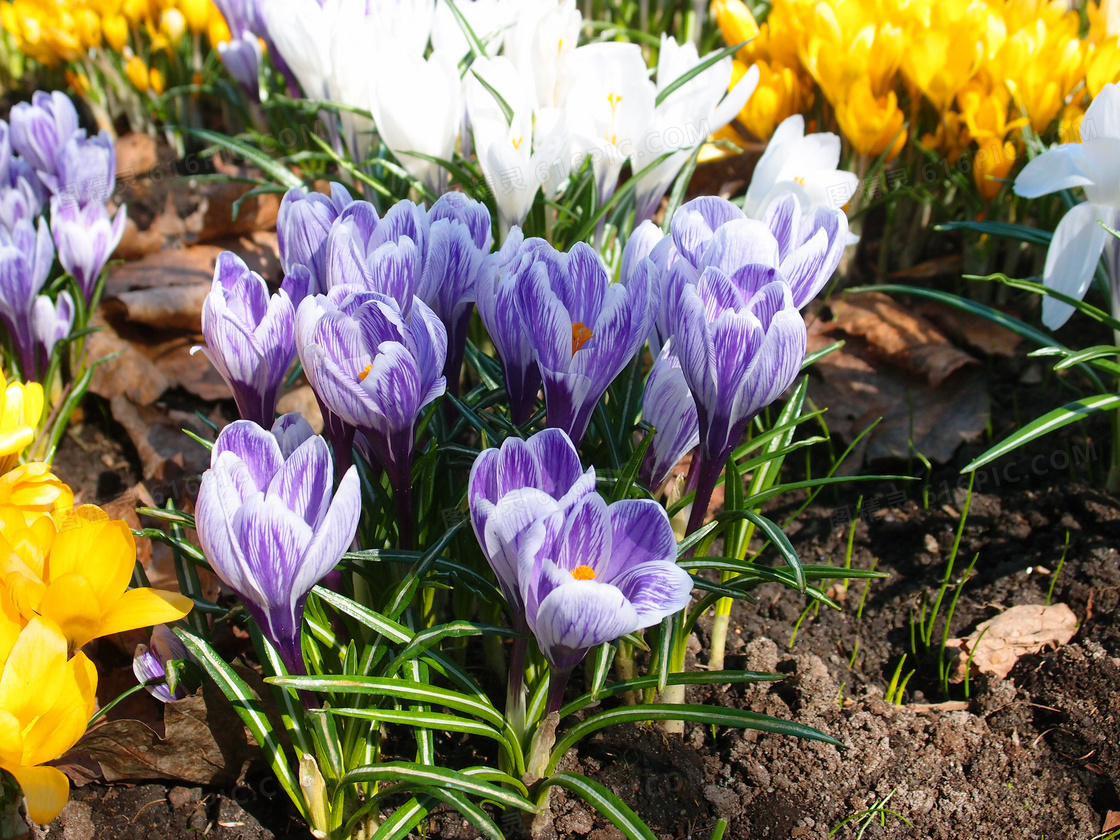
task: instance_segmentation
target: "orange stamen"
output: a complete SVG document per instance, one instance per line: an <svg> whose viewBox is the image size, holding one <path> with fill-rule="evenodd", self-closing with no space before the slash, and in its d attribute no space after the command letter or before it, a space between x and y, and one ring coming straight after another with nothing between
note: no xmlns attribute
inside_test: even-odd
<svg viewBox="0 0 1120 840"><path fill-rule="evenodd" d="M372 364L368 364L358 375L358 380L363 381L370 373L372 368Z"/></svg>
<svg viewBox="0 0 1120 840"><path fill-rule="evenodd" d="M596 573L590 566L585 565L578 566L570 572L574 579L579 581L592 580L596 579Z"/></svg>
<svg viewBox="0 0 1120 840"><path fill-rule="evenodd" d="M593 331L585 326L582 322L577 322L572 324L572 351L573 355L582 348L585 343L593 337Z"/></svg>

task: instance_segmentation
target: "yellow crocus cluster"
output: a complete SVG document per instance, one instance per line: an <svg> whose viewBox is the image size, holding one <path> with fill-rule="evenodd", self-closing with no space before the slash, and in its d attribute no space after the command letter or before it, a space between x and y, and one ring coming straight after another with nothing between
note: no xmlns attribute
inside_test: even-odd
<svg viewBox="0 0 1120 840"><path fill-rule="evenodd" d="M80 649L93 638L184 618L193 603L178 593L130 587L137 552L132 532L125 522L111 520L104 510L90 504L75 508L73 491L41 462L14 465L31 440L42 409L42 390L37 384L7 384L6 403L0 419L0 454L6 469L0 477L0 770L10 772L22 788L31 818L43 824L57 816L68 798L68 779L57 769L41 765L62 755L80 739L96 706L97 670Z"/></svg>
<svg viewBox="0 0 1120 840"><path fill-rule="evenodd" d="M903 150L908 135L955 163L966 149L975 153L974 179L981 196L992 199L1024 150L1022 131L1031 130L1052 143L1076 138L1077 125L1090 100L1106 84L1120 79L1120 0L1088 0L1089 31L1082 37L1080 16L1066 0L774 0L765 22L760 27L741 0L717 0L711 5L728 44L754 38L738 55L740 76L754 63L760 67L760 87L737 120L740 127L765 140L779 120L798 110L805 114L817 90L831 107L831 116L854 153L891 159ZM778 63L787 76L772 72Z"/></svg>
<svg viewBox="0 0 1120 840"><path fill-rule="evenodd" d="M21 52L49 66L81 63L91 50L104 47L120 56L128 80L141 91L162 89L162 75L156 67L149 68L150 57L163 51L173 51L189 36L206 36L211 44L230 39L229 30L222 16L211 0L4 0L0 5L0 23L14 38ZM75 81L82 82L80 73L75 75Z"/></svg>

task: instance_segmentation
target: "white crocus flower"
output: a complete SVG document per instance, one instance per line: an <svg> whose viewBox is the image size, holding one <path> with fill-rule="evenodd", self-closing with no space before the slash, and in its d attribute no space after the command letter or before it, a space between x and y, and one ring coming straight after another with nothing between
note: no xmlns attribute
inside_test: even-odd
<svg viewBox="0 0 1120 840"><path fill-rule="evenodd" d="M510 228L524 223L540 185L531 151L533 122L532 99L525 81L508 58L499 57L492 59L476 59L471 66L466 85L466 106L473 132L475 148L480 165L494 195L499 217L500 241L504 240ZM513 112L509 118L487 85L500 96Z"/></svg>
<svg viewBox="0 0 1120 840"><path fill-rule="evenodd" d="M1120 311L1120 255L1117 241L1098 222L1117 228L1120 223L1120 87L1114 83L1105 86L1089 106L1081 125L1082 143L1062 144L1043 153L1028 163L1014 182L1014 193L1030 199L1073 187L1082 187L1087 200L1070 209L1058 223L1048 250L1043 279L1046 286L1071 297L1082 300L1091 282L1103 251L1111 281L1114 312ZM1043 298L1042 321L1049 329L1057 329L1066 322L1074 310L1070 305L1047 296Z"/></svg>
<svg viewBox="0 0 1120 840"><path fill-rule="evenodd" d="M727 87L732 75L732 58L728 56L697 75L668 95L655 109L652 128L632 159L635 171L640 170L668 152L668 157L640 178L635 190L636 202L636 223L652 217L665 193L695 148L711 134L726 126L744 107L757 86L760 71L754 65L729 92ZM657 92L658 96L701 62L696 46L690 42L682 46L671 37L662 33L657 72Z"/></svg>
<svg viewBox="0 0 1120 840"><path fill-rule="evenodd" d="M298 81L305 97L314 100L328 99L331 93L329 87L332 70L331 28L339 7L339 0L329 0L322 6L314 0L269 0L260 4L270 39Z"/></svg>
<svg viewBox="0 0 1120 840"><path fill-rule="evenodd" d="M650 80L640 45L616 42L601 42L577 48L568 57L561 70L557 99L567 116L569 130L579 150L591 156L601 204L613 195L624 162L640 148L653 121L655 88Z"/></svg>
<svg viewBox="0 0 1120 840"><path fill-rule="evenodd" d="M436 0L366 0L369 16L374 24L379 42L392 44L396 47L411 54L423 55L427 47L429 39L432 34L436 10Z"/></svg>
<svg viewBox="0 0 1120 840"><path fill-rule="evenodd" d="M841 209L855 193L858 179L853 173L838 169L842 142L837 135L826 132L804 135L804 117L793 114L777 127L755 169L744 202L743 211L752 219L762 220L771 202L783 193L792 192L796 195L804 212L809 213L815 208Z"/></svg>
<svg viewBox="0 0 1120 840"><path fill-rule="evenodd" d="M457 7L475 35L482 43L490 55L496 53L506 32L520 13L519 0L456 0ZM459 21L447 2L441 1L436 8L431 37L433 49L449 56L459 63L470 51L470 45Z"/></svg>
<svg viewBox="0 0 1120 840"><path fill-rule="evenodd" d="M536 107L542 109L557 107L560 69L568 57L576 50L583 18L574 0L521 0L515 22L506 32L504 51L535 93Z"/></svg>
<svg viewBox="0 0 1120 840"><path fill-rule="evenodd" d="M330 36L332 63L328 84L329 97L333 101L343 105L372 112L373 78L369 65L371 45L376 43L381 34L372 15L368 14L365 0L341 0L338 11L332 23ZM351 111L342 110L339 114L344 141L352 159L358 164L369 158L374 130L373 120Z"/></svg>
<svg viewBox="0 0 1120 840"><path fill-rule="evenodd" d="M463 112L462 87L456 64L441 53L434 53L427 59L383 43L384 54L378 68L373 71L373 114L380 137L407 170L438 196L446 186L446 171L435 162L409 154L415 152L449 161L453 155Z"/></svg>

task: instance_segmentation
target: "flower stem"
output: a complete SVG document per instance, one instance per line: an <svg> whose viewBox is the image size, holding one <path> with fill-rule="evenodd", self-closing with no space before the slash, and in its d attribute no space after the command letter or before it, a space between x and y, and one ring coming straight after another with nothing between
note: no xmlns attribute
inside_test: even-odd
<svg viewBox="0 0 1120 840"><path fill-rule="evenodd" d="M722 473L725 458L709 458L701 448L697 453L700 460L697 475L695 496L686 531L686 536L695 532L703 525L714 490Z"/></svg>
<svg viewBox="0 0 1120 840"><path fill-rule="evenodd" d="M558 712L563 704L564 693L571 674L571 669L563 670L550 669L550 679L547 704L545 714L547 715L553 712Z"/></svg>

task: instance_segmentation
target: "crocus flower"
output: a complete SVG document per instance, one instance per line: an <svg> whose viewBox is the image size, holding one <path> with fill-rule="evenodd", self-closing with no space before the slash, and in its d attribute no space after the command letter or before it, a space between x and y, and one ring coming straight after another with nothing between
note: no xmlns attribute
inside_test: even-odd
<svg viewBox="0 0 1120 840"><path fill-rule="evenodd" d="M668 156L640 178L635 188L636 220L650 219L657 210L662 198L697 146L732 121L753 93L759 79L759 71L753 67L729 88L733 59L729 56L711 66L668 94L655 108L651 128L638 152L637 169L643 169L664 154ZM662 33L657 68L657 95L661 94L701 62L695 44L689 42L682 46L672 36Z"/></svg>
<svg viewBox="0 0 1120 840"><path fill-rule="evenodd" d="M37 230L29 219L18 222L11 231L0 227L0 319L14 344L25 378L31 378L36 371L34 334L32 327L32 312L35 301L49 276L54 258L54 249L46 221L40 217Z"/></svg>
<svg viewBox="0 0 1120 840"><path fill-rule="evenodd" d="M230 74L254 101L259 101L260 91L259 74L262 52L256 29L263 28L257 20L259 10L257 0L214 0L231 33L231 41L217 43L217 49Z"/></svg>
<svg viewBox="0 0 1120 840"><path fill-rule="evenodd" d="M0 582L0 728L0 769L12 774L22 789L30 818L38 824L47 824L60 813L68 799L69 783L65 774L57 768L43 765L67 752L83 735L96 706L97 671L92 662L81 652L69 657L67 639L54 622L42 617L33 617L23 628L4 586Z"/></svg>
<svg viewBox="0 0 1120 840"><path fill-rule="evenodd" d="M526 612L526 621L551 669L547 712L559 710L569 675L590 649L652 625L686 607L693 584L690 575L676 564L677 544L666 510L652 500L623 500L608 506L599 494L589 492L564 512L556 501L536 490L524 489L507 494L508 505L522 508L522 516L532 523L519 546L518 582Z"/></svg>
<svg viewBox="0 0 1120 840"><path fill-rule="evenodd" d="M475 34L487 48L495 41L499 41L504 36L506 28L511 25L521 12L520 6L524 0L472 0L468 2L458 3L457 7ZM431 28L432 49L445 53L458 63L469 54L471 49L458 19L446 3L440 2L436 6Z"/></svg>
<svg viewBox="0 0 1120 840"><path fill-rule="evenodd" d="M53 177L41 174L41 178L48 189L64 203L75 202L83 208L90 204L103 204L109 200L115 190L115 148L112 140L105 130L95 136L87 138L82 131L73 135L62 148L58 158L57 175Z"/></svg>
<svg viewBox="0 0 1120 840"><path fill-rule="evenodd" d="M304 610L309 591L336 566L356 534L361 505L361 493L356 468L348 469L332 498L333 468L328 448L322 437L310 436L285 459L276 436L254 423L240 419L221 430L212 450L211 468L204 473L196 510L196 525L200 544L215 573L238 594L260 629L276 648L290 673L305 674L300 638Z"/></svg>
<svg viewBox="0 0 1120 840"><path fill-rule="evenodd" d="M57 176L59 169L59 158L63 149L72 136L79 131L77 111L68 96L58 90L52 93L37 90L32 97L32 103L17 103L12 109L10 115L12 148L41 175Z"/></svg>
<svg viewBox="0 0 1120 840"><path fill-rule="evenodd" d="M422 409L445 392L445 379L442 374L447 352L447 332L437 316L420 299L414 299L406 316L394 299L378 293L340 285L326 294L304 299L296 313L296 345L307 378L321 403L336 417L360 433L367 459L386 470L395 494L402 545L412 547L411 470L416 421Z"/></svg>
<svg viewBox="0 0 1120 840"><path fill-rule="evenodd" d="M497 577L511 614L514 628L520 632L525 628L524 608L518 583L518 551L533 521L522 515L528 510L514 506L507 497L514 491L533 489L556 502L561 512L565 512L584 496L595 491L595 472L593 466L583 471L577 451L567 434L558 429L544 429L525 441L515 437L507 437L498 448L489 448L480 453L472 465L468 488L468 500L473 529L486 558Z"/></svg>
<svg viewBox="0 0 1120 840"><path fill-rule="evenodd" d="M111 220L103 203L95 202L82 206L78 203L56 195L51 200L51 227L60 262L65 270L73 276L81 289L87 306L91 303L102 271L123 236L127 214L126 208L122 206Z"/></svg>
<svg viewBox="0 0 1120 840"><path fill-rule="evenodd" d="M295 273L286 278L279 293L270 297L266 283L260 275L250 270L241 258L231 252L222 252L218 257L211 289L204 302L202 313L202 330L206 343L204 351L233 393L241 417L265 427L272 425L280 389L288 369L295 358L294 334L295 300L302 300L306 293L306 288L298 288L300 275Z"/></svg>
<svg viewBox="0 0 1120 840"><path fill-rule="evenodd" d="M530 271L517 284L516 295L518 311L543 379L549 426L565 430L574 441L582 441L594 408L610 384L641 348L653 324L656 303L652 263L645 259L626 284L610 284L604 265L593 249L585 243L577 243L564 258L563 272Z"/></svg>
<svg viewBox="0 0 1120 840"><path fill-rule="evenodd" d="M1090 138L1083 132L1084 142L1063 144L1049 150L1030 161L1015 179L1013 192L1029 199L1080 186L1084 191L1086 200L1067 211L1058 224L1048 249L1042 282L1048 287L1080 301L1087 291L1103 253L1111 284L1114 310L1120 298L1120 250L1117 239L1100 226L1099 221L1115 229L1120 225L1120 183L1115 174L1115 149L1120 138L1120 84L1106 84L1086 110L1083 125L1092 127L1095 134ZM1073 306L1046 295L1042 302L1042 321L1049 329L1059 329L1074 311Z"/></svg>
<svg viewBox="0 0 1120 840"><path fill-rule="evenodd" d="M489 257L492 241L490 216L484 205L459 192L448 192L435 202L428 214L429 230L428 245L423 272L416 289L416 295L432 309L445 325L448 335L448 351L444 372L451 394L458 396L460 372L472 307L476 296L476 285L484 263Z"/></svg>
<svg viewBox="0 0 1120 840"><path fill-rule="evenodd" d="M39 295L33 307L32 316L32 329L38 353L38 369L41 375L47 370L55 345L69 335L73 325L75 314L74 302L69 292L63 290L58 294L57 301L53 301L46 295Z"/></svg>
<svg viewBox="0 0 1120 840"><path fill-rule="evenodd" d="M642 418L656 429L641 468L641 478L650 489L659 487L682 457L698 445L700 437L697 407L670 339L662 349L650 372L643 394Z"/></svg>
<svg viewBox="0 0 1120 840"><path fill-rule="evenodd" d="M561 70L577 47L582 26L582 17L575 0L519 0L518 16L513 25L505 31L504 53L511 59L519 73L528 83L530 89L535 95L535 104L537 109L556 109Z"/></svg>
<svg viewBox="0 0 1120 840"><path fill-rule="evenodd" d="M352 201L350 194L342 184L332 182L330 197L300 188L293 188L286 193L281 203L277 219L277 243L283 271L290 275L296 265L302 265L310 272L312 280L312 293L317 294L326 291L327 240L334 222Z"/></svg>
<svg viewBox="0 0 1120 840"><path fill-rule="evenodd" d="M46 198L46 189L30 165L18 156L14 156L11 144L11 132L8 124L0 119L0 224L10 230L16 222L22 219L34 220L40 214Z"/></svg>
<svg viewBox="0 0 1120 840"><path fill-rule="evenodd" d="M0 411L0 475L8 473L17 465L21 452L34 441L37 427L44 407L44 396L42 386L35 382L22 383L14 381L8 383L0 371L0 391L3 395L3 407Z"/></svg>
<svg viewBox="0 0 1120 840"><path fill-rule="evenodd" d="M54 518L40 517L27 526L24 514L16 508L0 509L0 571L25 622L41 616L57 624L72 650L77 650L92 639L159 623L173 622L186 616L194 604L179 593L145 587L129 589L136 560L135 540L126 521L111 520L101 508L85 504L76 509L55 512Z"/></svg>
<svg viewBox="0 0 1120 840"><path fill-rule="evenodd" d="M838 169L841 147L840 137L827 131L805 135L803 115L795 114L782 121L776 129L755 169L746 195L743 210L748 217L762 220L771 203L783 193L794 192L803 207L809 214L817 208L840 210L854 195L859 182L856 174Z"/></svg>
<svg viewBox="0 0 1120 840"><path fill-rule="evenodd" d="M517 310L517 288L522 281L531 275L553 276L563 273L565 268L562 256L543 239L535 238L525 239L519 227L513 227L495 260L488 261L478 280L476 291L476 301L481 319L496 348L503 371L509 401L511 418L516 425L525 425L534 413L536 395L541 385L541 374L523 322Z"/></svg>
<svg viewBox="0 0 1120 840"><path fill-rule="evenodd" d="M192 658L182 641L165 625L158 625L153 628L149 645L137 645L133 660L133 670L138 682L142 684L159 679L166 679L166 663L173 660L188 660ZM163 703L170 703L185 698L188 692L180 685L176 685L173 692L167 682L145 686L147 692Z"/></svg>
<svg viewBox="0 0 1120 840"><path fill-rule="evenodd" d="M280 58L290 85L293 78L297 81L305 97L312 100L321 100L329 98L328 86L331 69L330 32L333 9L327 10L319 3L306 0L267 0L259 5L265 31L259 34L267 36L271 46L270 55L274 60Z"/></svg>
<svg viewBox="0 0 1120 840"><path fill-rule="evenodd" d="M331 228L326 244L326 264L325 285L327 289L344 286L354 286L393 298L406 315L411 305L422 273L428 236L428 219L422 208L406 200L398 203L379 221L374 205L358 200L346 207Z"/></svg>
<svg viewBox="0 0 1120 840"><path fill-rule="evenodd" d="M0 475L0 508L14 508L22 513L26 525L30 526L39 518L72 509L74 502L73 490L51 472L51 465L41 462L31 462L16 466Z"/></svg>
<svg viewBox="0 0 1120 840"><path fill-rule="evenodd" d="M427 58L394 44L385 43L380 69L373 79L373 115L381 139L410 174L438 196L445 190L446 172L437 162L409 154L415 152L447 162L452 159L463 113L462 87L456 63L447 56L437 52Z"/></svg>
<svg viewBox="0 0 1120 840"><path fill-rule="evenodd" d="M717 267L706 267L695 285L686 282L676 288L677 299L670 302L670 328L685 380L694 398L699 416L700 460L696 498L688 527L690 533L702 525L710 496L727 459L751 420L785 391L800 371L807 347L806 326L794 303L792 292L776 269L763 263L742 266L733 279ZM738 224L759 224L745 219Z"/></svg>

